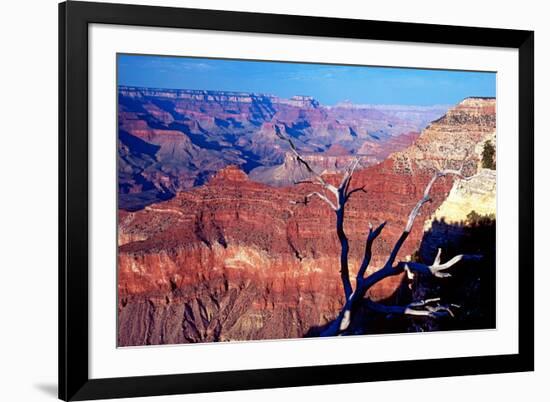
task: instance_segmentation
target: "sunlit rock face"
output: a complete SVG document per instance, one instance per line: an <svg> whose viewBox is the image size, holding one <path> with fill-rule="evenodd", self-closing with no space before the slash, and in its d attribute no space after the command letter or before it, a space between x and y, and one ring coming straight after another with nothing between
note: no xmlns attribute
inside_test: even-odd
<svg viewBox="0 0 550 402"><path fill-rule="evenodd" d="M343 303L343 293L339 272L339 244L335 230L335 215L324 202L314 198L304 204L291 202L305 199L304 195L319 188L309 183L275 187L252 180L241 167L233 165L222 169L203 184L191 190L178 192L171 200L151 204L137 212L119 210L118 301L119 346L135 345L302 337L333 319ZM494 120L490 116L495 100L466 100L450 111L450 115L433 123L405 151L392 154L384 161L358 170L351 183L352 188L364 186L365 192L356 192L346 208L345 229L351 244L350 259L352 283L363 253L369 222L375 225L387 220L387 226L374 245L370 273L381 267L404 227L409 212L420 198L433 173L433 163L450 160L459 163L466 153L476 174L479 156L469 150L494 133ZM398 257L402 259L418 250L423 234L423 223L443 205L453 187L453 178L444 177L432 189L432 202L426 205ZM380 283L372 289L370 296L375 300L390 298L403 280L397 276ZM326 179L336 184L340 179L340 173L327 167ZM456 190L462 198L480 188L486 188L484 183L470 190ZM338 148L327 156L348 157Z"/></svg>
<svg viewBox="0 0 550 402"><path fill-rule="evenodd" d="M494 141L496 134L496 100L492 98L467 98L451 109L442 117L431 124L424 130L414 145L401 152L394 153L394 157L405 171L413 171L415 166L426 169L441 168L462 169L466 176L475 174L480 167L481 156L483 151L483 144L487 141Z"/></svg>
<svg viewBox="0 0 550 402"><path fill-rule="evenodd" d="M482 169L471 178L456 180L450 192L448 197L435 212L433 216L433 220L444 220L450 223L459 223L467 220L469 215L472 211L481 216L496 216L496 170Z"/></svg>

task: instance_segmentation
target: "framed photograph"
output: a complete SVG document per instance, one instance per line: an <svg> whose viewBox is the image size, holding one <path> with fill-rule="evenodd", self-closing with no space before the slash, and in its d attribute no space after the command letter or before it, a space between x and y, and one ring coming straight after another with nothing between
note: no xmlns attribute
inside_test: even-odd
<svg viewBox="0 0 550 402"><path fill-rule="evenodd" d="M528 31L80 2L72 1L59 5L60 246L59 257L59 397L64 401L526 371L534 370L533 152L534 124L534 32Z"/></svg>

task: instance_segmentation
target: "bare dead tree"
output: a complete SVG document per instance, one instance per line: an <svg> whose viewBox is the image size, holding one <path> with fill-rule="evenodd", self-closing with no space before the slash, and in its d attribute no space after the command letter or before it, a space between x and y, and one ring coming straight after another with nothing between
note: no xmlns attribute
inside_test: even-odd
<svg viewBox="0 0 550 402"><path fill-rule="evenodd" d="M276 126L276 135L281 139L289 143L291 151L312 177L308 182L321 186L321 190L307 194L302 202L294 202L307 204L310 198L317 197L327 204L336 213L336 230L341 249L340 258L340 272L345 298L345 302L337 317L320 335L325 336L331 336L343 334L349 329L352 317L362 302L366 301L367 307L373 311L385 313L432 317L453 316L451 308L458 308L458 305L442 305L439 298L435 298L413 302L405 306L387 306L364 298L368 290L377 283L385 279L405 272L410 279L419 274L432 276L440 278L452 276L446 271L460 261L469 260L477 260L481 257L477 255L457 255L445 263L441 263L441 249L439 249L433 263L428 265L417 262L403 261L396 262L397 255L411 231L414 223L421 210L423 205L430 201L430 192L433 186L438 179L445 176L455 176L463 178L461 170L441 169L437 170L428 183L420 200L415 204L408 217L406 225L383 266L367 276L367 272L372 256L372 245L384 228L387 222L383 222L375 228L369 223L369 230L366 240L363 258L356 275L354 289L350 279L348 258L349 254L349 242L344 229L345 207L352 194L359 191L365 192L364 187L350 189L350 184L354 173L359 163L359 157L351 162L345 171L339 185L335 186L329 183L317 172L298 151L293 141Z"/></svg>

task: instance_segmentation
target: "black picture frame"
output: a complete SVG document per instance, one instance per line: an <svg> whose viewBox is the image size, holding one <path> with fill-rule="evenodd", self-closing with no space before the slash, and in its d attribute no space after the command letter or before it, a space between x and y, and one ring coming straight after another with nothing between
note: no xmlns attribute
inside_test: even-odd
<svg viewBox="0 0 550 402"><path fill-rule="evenodd" d="M282 387L481 374L528 371L534 369L534 32L529 31L329 18L130 5L70 1L59 5L59 398L66 400L81 400ZM88 174L88 27L91 23L157 27L185 28L222 31L313 36L514 48L519 50L519 234L519 284L519 342L517 354L419 360L219 372L97 379L89 379L88 320Z"/></svg>

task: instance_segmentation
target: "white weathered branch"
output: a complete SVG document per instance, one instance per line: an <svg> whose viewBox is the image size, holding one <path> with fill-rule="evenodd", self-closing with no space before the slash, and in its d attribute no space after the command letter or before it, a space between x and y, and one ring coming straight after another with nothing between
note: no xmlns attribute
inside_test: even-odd
<svg viewBox="0 0 550 402"><path fill-rule="evenodd" d="M322 201L326 202L334 211L337 211L337 208L335 204L327 197L325 195L318 192L313 192L308 194L304 197L304 201L299 202L297 201L291 201L291 203L296 204L302 203L307 205L308 201L308 199L313 197L315 196L319 197Z"/></svg>
<svg viewBox="0 0 550 402"><path fill-rule="evenodd" d="M341 181L341 182L338 188L341 189L346 189L347 191L347 187L348 187L352 177L360 161L360 157L356 157L350 163L346 169Z"/></svg>
<svg viewBox="0 0 550 402"><path fill-rule="evenodd" d="M478 255L458 255L443 264L440 263L441 255L439 251L432 265L428 265L414 262L401 262L394 266L385 266L362 279L357 281L357 286L350 296L346 298L346 302L337 318L322 334L324 336L334 336L346 331L350 324L353 311L358 304L364 297L367 291L377 283L389 277L398 275L405 271L410 275L421 273L441 278L451 275L443 271L450 268L460 261L470 260L478 260L482 257ZM443 305L432 306L433 302L440 300L438 299L429 299L424 301L417 301L405 306L388 306L377 304L371 305L371 309L386 313L395 313L411 315L438 317L444 315L452 315L452 311L449 310L449 306ZM384 228L382 223L376 230ZM449 305L452 307L459 307L455 305ZM368 234L374 234L375 230ZM369 304L374 302L367 300Z"/></svg>
<svg viewBox="0 0 550 402"><path fill-rule="evenodd" d="M436 172L429 181L424 191L421 199L414 206L409 215L404 229L400 237L397 241L389 256L385 266L389 267L393 265L399 251L412 229L415 220L420 213L422 206L430 200L430 192L437 179L449 175L457 175L462 177L462 171L456 170L445 169Z"/></svg>
<svg viewBox="0 0 550 402"><path fill-rule="evenodd" d="M449 277L452 275L443 271L449 269L460 261L473 261L481 259L481 255L468 255L460 254L455 256L445 263L441 265L441 249L439 249L432 265L428 265L417 262L400 262L397 267L404 269L407 273L409 278L413 278L415 273L430 275L440 278Z"/></svg>
<svg viewBox="0 0 550 402"><path fill-rule="evenodd" d="M433 318L448 316L455 317L451 307L457 308L461 307L455 304L445 305L439 304L440 298L432 298L429 299L413 302L404 306L392 305L386 305L375 302L367 298L367 306L374 311L386 314L396 314L418 316L425 316Z"/></svg>
<svg viewBox="0 0 550 402"><path fill-rule="evenodd" d="M430 201L430 192L434 184L438 178L443 177L449 175L456 175L460 177L464 177L463 176L460 170L455 170L445 169L437 172L433 175L431 179L428 183L424 191L423 196L417 203L413 208L410 213L404 231L409 232L411 231L414 222L416 218L419 214L422 206L427 202Z"/></svg>

